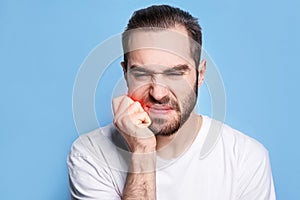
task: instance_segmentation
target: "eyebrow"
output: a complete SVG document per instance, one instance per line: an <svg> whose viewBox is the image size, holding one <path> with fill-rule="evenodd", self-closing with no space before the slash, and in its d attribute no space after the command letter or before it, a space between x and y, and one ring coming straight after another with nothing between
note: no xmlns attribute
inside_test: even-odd
<svg viewBox="0 0 300 200"><path fill-rule="evenodd" d="M167 73L177 71L189 71L191 70L189 66L185 64L181 64L177 65L169 69L167 69L160 73ZM153 73L158 73L151 70L149 70L137 65L132 65L128 68L131 69L129 70L142 72Z"/></svg>
<svg viewBox="0 0 300 200"><path fill-rule="evenodd" d="M164 73L172 72L177 71L190 71L191 70L189 66L185 64L181 64L177 65L173 67L170 69L164 70Z"/></svg>
<svg viewBox="0 0 300 200"><path fill-rule="evenodd" d="M148 72L150 71L140 66L136 65L131 65L129 68L129 70L139 71L144 72Z"/></svg>

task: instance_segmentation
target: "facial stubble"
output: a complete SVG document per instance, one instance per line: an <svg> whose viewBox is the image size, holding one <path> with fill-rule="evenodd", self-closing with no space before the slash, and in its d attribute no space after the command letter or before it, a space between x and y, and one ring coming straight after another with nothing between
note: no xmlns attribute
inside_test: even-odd
<svg viewBox="0 0 300 200"><path fill-rule="evenodd" d="M180 108L177 102L174 102L178 105L174 106L180 109L176 110L176 118L172 120L174 121L168 122L168 120L167 119L161 118L155 118L151 119L152 121L151 126L150 124L149 128L155 135L166 136L170 136L176 133L188 119L194 108L195 107L198 95L197 84L198 86L198 79L196 79L193 90L183 99L182 103L182 107ZM159 128L154 125L158 125L163 127Z"/></svg>

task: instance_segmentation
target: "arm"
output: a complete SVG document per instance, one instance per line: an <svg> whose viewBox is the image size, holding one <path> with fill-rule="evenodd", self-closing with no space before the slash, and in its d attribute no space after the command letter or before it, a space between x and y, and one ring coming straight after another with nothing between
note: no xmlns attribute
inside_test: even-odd
<svg viewBox="0 0 300 200"><path fill-rule="evenodd" d="M156 196L156 187L155 180L156 176L155 171L155 154L151 155L147 156L149 157L142 158L138 155L132 155L131 162L131 170L128 174L125 186L123 193L123 198L124 200L131 199L141 199L154 200Z"/></svg>
<svg viewBox="0 0 300 200"><path fill-rule="evenodd" d="M131 152L130 168L127 177L123 192L123 200L132 199L156 200L156 183L155 179L156 175L155 171L156 165L156 139L153 133L148 128L151 122L149 117L145 111L142 108L139 102L135 102L126 96L122 96L113 100L114 120L115 126L123 136L127 143Z"/></svg>

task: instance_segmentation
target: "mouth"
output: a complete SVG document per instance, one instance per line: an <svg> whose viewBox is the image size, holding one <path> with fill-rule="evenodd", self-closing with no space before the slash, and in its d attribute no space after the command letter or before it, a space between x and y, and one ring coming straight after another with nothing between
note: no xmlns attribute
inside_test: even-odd
<svg viewBox="0 0 300 200"><path fill-rule="evenodd" d="M155 105L146 106L145 110L150 114L155 114L153 115L158 114L156 115L168 114L173 111L175 110L171 107L166 105L159 105L155 104Z"/></svg>

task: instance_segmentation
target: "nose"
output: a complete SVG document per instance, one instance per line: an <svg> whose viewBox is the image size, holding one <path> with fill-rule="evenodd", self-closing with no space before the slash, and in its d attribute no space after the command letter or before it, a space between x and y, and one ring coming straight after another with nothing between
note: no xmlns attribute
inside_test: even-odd
<svg viewBox="0 0 300 200"><path fill-rule="evenodd" d="M163 99L164 97L168 96L169 91L167 87L164 85L156 83L152 83L150 90L150 94L155 100L159 101Z"/></svg>

